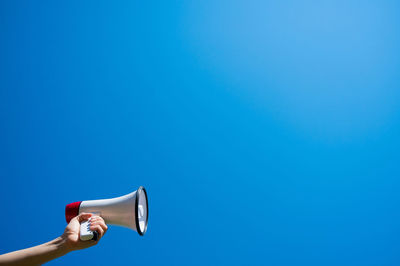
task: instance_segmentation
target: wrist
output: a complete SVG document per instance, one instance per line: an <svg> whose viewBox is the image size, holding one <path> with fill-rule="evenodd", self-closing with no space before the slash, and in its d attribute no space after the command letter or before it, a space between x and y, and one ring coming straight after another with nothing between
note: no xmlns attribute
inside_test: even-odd
<svg viewBox="0 0 400 266"><path fill-rule="evenodd" d="M58 252L61 256L66 254L72 251L73 250L68 243L67 239L66 239L63 235L55 239L49 243L54 249L58 251Z"/></svg>

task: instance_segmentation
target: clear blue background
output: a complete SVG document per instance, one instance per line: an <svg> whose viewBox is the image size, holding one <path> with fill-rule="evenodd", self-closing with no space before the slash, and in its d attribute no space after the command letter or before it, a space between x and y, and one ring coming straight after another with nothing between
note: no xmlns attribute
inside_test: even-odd
<svg viewBox="0 0 400 266"><path fill-rule="evenodd" d="M141 185L147 187L150 203L150 219L147 233L144 238L125 228L111 227L101 243L93 248L72 253L55 261L51 265L308 265L400 265L400 259L400 73L400 5L397 1L149 1L0 1L0 149L1 253L31 246L57 237L65 227L64 204L79 200L114 197L131 192Z"/></svg>

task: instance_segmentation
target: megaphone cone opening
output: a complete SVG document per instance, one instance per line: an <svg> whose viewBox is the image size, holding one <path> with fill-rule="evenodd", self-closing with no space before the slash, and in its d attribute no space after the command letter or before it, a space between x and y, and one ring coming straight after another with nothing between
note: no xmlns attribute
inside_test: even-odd
<svg viewBox="0 0 400 266"><path fill-rule="evenodd" d="M146 233L147 229L148 221L148 202L147 193L144 187L140 186L137 191L136 195L135 208L135 217L136 231L142 236Z"/></svg>

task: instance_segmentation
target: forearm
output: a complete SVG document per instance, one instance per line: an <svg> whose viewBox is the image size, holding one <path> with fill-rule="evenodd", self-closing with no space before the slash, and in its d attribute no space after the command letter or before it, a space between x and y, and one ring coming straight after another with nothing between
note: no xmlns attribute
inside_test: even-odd
<svg viewBox="0 0 400 266"><path fill-rule="evenodd" d="M29 248L8 253L0 256L0 265L40 265L66 254L71 250L67 247L65 239L60 237L43 244Z"/></svg>

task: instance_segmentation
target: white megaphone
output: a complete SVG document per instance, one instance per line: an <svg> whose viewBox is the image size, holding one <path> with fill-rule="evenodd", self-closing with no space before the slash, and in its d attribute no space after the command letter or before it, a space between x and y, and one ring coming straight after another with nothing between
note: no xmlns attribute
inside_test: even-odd
<svg viewBox="0 0 400 266"><path fill-rule="evenodd" d="M103 218L106 224L117 225L127 227L136 231L142 236L143 236L147 229L148 219L148 203L146 190L141 185L138 190L117 198L94 200L82 201L71 203L66 205L65 214L67 223L69 223L71 219L83 212L88 213L93 213ZM93 232L89 230L90 224L90 220L85 222L81 223L80 234L80 239L83 240L97 239L97 232Z"/></svg>

